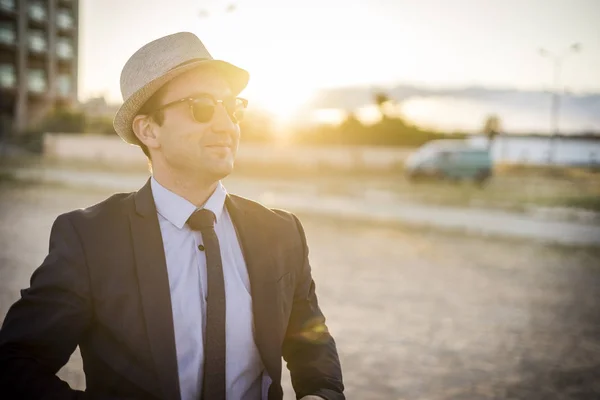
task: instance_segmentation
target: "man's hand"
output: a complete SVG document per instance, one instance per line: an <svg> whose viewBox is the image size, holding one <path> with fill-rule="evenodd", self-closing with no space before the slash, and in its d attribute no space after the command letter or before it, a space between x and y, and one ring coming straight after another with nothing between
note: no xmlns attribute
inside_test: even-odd
<svg viewBox="0 0 600 400"><path fill-rule="evenodd" d="M322 398L322 397L314 395L309 395L301 398L300 400L326 400Z"/></svg>

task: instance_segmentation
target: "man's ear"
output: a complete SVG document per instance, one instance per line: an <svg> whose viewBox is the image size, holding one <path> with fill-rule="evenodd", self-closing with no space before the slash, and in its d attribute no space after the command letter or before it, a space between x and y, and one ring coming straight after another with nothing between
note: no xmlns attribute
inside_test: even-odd
<svg viewBox="0 0 600 400"><path fill-rule="evenodd" d="M159 145L157 133L157 124L153 120L151 116L145 115L136 115L132 123L132 128L138 140L149 148L156 148L160 147Z"/></svg>

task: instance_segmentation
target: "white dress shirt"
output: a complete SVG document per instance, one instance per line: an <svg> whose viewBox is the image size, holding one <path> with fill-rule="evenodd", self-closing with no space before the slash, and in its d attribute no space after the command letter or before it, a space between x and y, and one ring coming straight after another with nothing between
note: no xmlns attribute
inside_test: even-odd
<svg viewBox="0 0 600 400"><path fill-rule="evenodd" d="M201 233L192 231L185 223L196 208L193 204L162 186L152 176L151 187L158 214L166 259L171 298L181 400L196 400L200 397L202 385L204 353L204 336L206 321L207 278L205 253L198 248L203 243ZM235 229L225 206L226 191L221 182L202 208L210 209L216 216L215 230L220 244L226 295L226 378L227 400L252 400L265 399L269 383L254 338L252 303L248 273Z"/></svg>

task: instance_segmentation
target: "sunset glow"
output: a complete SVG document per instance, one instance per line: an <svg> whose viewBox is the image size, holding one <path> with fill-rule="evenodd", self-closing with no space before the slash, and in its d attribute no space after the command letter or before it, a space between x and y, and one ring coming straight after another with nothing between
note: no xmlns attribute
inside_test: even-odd
<svg viewBox="0 0 600 400"><path fill-rule="evenodd" d="M542 0L501 2L491 6L489 2L474 3L468 0L457 0L451 3L440 0L408 2L341 0L308 0L294 4L269 0L236 3L233 8L216 1L199 2L192 0L131 0L126 2L107 0L82 2L81 34L80 99L103 95L111 102L120 102L119 78L121 69L129 56L146 42L177 31L191 31L200 37L215 58L230 61L250 71L250 84L242 95L248 98L252 107L261 108L276 116L280 122L286 122L322 88L347 87L390 87L397 84L420 86L453 87L477 86L545 90L552 85L552 64L536 51L541 46L558 51L576 40L583 43L582 52L564 62L562 81L573 92L600 90L600 81L597 72L600 68L600 36L593 16L600 12L600 3L581 0L560 2L550 5ZM403 113L416 120L436 124L436 105L414 101L404 107ZM339 114L330 111L316 114L319 120L340 121ZM355 111L365 115L366 120L376 119L376 112L366 103L364 109ZM112 29L104 29L109 19ZM488 23L495 20L492 30Z"/></svg>

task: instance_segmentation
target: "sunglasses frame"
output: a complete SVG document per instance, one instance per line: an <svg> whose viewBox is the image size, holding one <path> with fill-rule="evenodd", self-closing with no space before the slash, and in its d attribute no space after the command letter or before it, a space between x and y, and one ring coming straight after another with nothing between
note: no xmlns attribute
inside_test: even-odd
<svg viewBox="0 0 600 400"><path fill-rule="evenodd" d="M196 102L201 99L208 99L214 102L214 108L220 103L234 123L237 123L241 120L232 115L223 102L226 100L217 100L212 96L208 94L203 94L193 97L188 97L176 100L163 105L153 110L152 113L156 113L156 112L180 103L189 103L189 109L192 115L192 118L198 123L208 123L214 116L214 112L210 119L206 121L199 121L195 118L193 107ZM247 108L248 104L248 100L244 98L238 97L233 97L237 101L241 100L243 105L243 111Z"/></svg>

